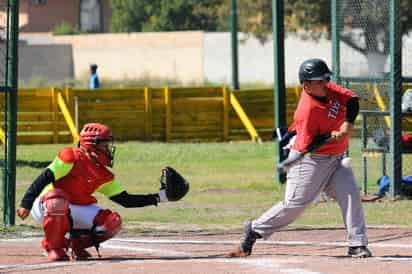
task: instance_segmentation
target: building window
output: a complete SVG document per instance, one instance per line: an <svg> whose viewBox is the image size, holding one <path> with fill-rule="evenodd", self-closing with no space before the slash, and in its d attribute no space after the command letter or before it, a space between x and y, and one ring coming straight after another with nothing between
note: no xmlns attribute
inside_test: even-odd
<svg viewBox="0 0 412 274"><path fill-rule="evenodd" d="M31 0L31 3L34 5L45 5L47 2L47 0Z"/></svg>
<svg viewBox="0 0 412 274"><path fill-rule="evenodd" d="M82 32L99 32L102 30L101 23L101 5L99 0L81 0L80 9L80 28Z"/></svg>

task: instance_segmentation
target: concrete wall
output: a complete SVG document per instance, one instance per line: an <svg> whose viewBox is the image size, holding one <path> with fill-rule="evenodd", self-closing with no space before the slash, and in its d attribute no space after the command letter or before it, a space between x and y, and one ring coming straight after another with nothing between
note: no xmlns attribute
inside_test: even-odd
<svg viewBox="0 0 412 274"><path fill-rule="evenodd" d="M189 32L98 34L67 36L53 36L49 34L32 34L24 33L19 37L27 43L27 48L22 48L22 54L26 59L20 76L25 79L29 76L37 76L33 73L42 73L38 77L47 78L53 74L53 79L61 79L87 77L89 64L94 63L99 65L99 74L101 78L112 79L137 78L145 77L178 79L185 83L201 83L205 80L227 84L231 84L231 58L230 33L217 33ZM239 77L241 82L273 82L273 45L271 41L261 45L254 37L239 43ZM323 41L319 43L303 41L293 37L288 37L285 43L286 47L286 84L296 83L296 71L301 61L309 57L320 57L330 61L330 41ZM62 47L72 47L72 52L65 50L61 56L56 56L56 51L50 49ZM34 55L23 52L34 46L40 52L42 47L44 52ZM33 68L38 67L37 62L42 66L48 62L49 72ZM50 59L46 62L37 59L41 57ZM66 66L73 66L71 71L67 70ZM65 68L56 70L55 66L60 66ZM239 34L240 40L244 40L244 36ZM61 75L57 76L58 71Z"/></svg>
<svg viewBox="0 0 412 274"><path fill-rule="evenodd" d="M239 58L238 62L239 68L239 78L241 82L258 82L273 83L274 75L273 42L271 40L263 44L253 37L250 37L245 41L246 35L239 34L238 37L240 41L238 50L239 54ZM232 79L231 66L231 50L230 33L207 33L205 36L205 59L205 78L214 82L222 82L231 83ZM285 41L285 78L287 85L297 83L297 71L301 62L308 58L315 57L322 58L329 62L331 59L331 45L330 41L322 40L318 42L308 41L303 41L295 36L289 35Z"/></svg>
<svg viewBox="0 0 412 274"><path fill-rule="evenodd" d="M101 78L114 79L149 77L159 77L164 78L179 79L184 82L190 82L199 83L203 82L204 73L203 68L203 32L168 32L162 33L98 34L70 36L60 36L54 37L54 43L68 45L72 45L73 51L74 77L80 77L88 74L89 64L96 63L99 67L98 72Z"/></svg>
<svg viewBox="0 0 412 274"><path fill-rule="evenodd" d="M145 77L177 79L187 84L197 84L207 80L218 83L231 84L231 52L230 33L206 33L198 31L188 31L186 32L98 34L67 36L54 36L50 34L32 34L22 33L20 37L25 46L21 46L20 71L20 78L27 81L27 77L51 79L62 81L69 78L83 78L88 76L89 64L94 63L99 65L98 73L102 79L140 78ZM273 44L271 40L264 44L251 37L245 41L245 35L239 34L239 76L240 82L256 82L273 83L274 74L273 69ZM331 41L324 39L316 42L307 40L303 40L293 35L288 35L285 41L285 73L286 85L292 85L298 82L297 75L298 67L304 59L315 57L322 58L331 64ZM342 61L341 74L347 76L368 76L368 59L345 45L341 45L341 57ZM408 58L411 39L404 39L403 64L403 75L412 75L412 58ZM386 72L388 69L388 61L382 65Z"/></svg>
<svg viewBox="0 0 412 274"><path fill-rule="evenodd" d="M69 45L35 45L19 44L19 81L22 83L26 83L37 78L46 79L51 83L64 81L66 80L73 79L73 60L72 47Z"/></svg>

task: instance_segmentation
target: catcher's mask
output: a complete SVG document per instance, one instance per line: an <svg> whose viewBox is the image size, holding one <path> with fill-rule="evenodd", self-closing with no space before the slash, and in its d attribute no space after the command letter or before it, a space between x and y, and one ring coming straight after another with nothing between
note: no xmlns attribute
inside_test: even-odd
<svg viewBox="0 0 412 274"><path fill-rule="evenodd" d="M108 126L98 123L89 123L85 124L80 133L80 137L79 146L85 150L94 158L101 164L111 167L113 166L113 163L115 151L114 140L113 135L111 130Z"/></svg>

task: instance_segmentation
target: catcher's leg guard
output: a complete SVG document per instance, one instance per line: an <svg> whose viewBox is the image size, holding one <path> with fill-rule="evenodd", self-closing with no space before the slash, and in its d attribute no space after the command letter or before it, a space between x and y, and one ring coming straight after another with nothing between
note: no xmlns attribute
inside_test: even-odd
<svg viewBox="0 0 412 274"><path fill-rule="evenodd" d="M73 230L70 241L70 245L72 249L72 255L74 259L80 260L89 258L92 255L84 249L90 247L95 246L98 252L99 244L113 237L120 231L121 227L121 219L119 214L110 210L106 209L107 210L100 210L93 220L94 225L90 231L78 230Z"/></svg>
<svg viewBox="0 0 412 274"><path fill-rule="evenodd" d="M105 241L113 237L119 232L121 228L121 224L122 224L120 215L116 212L112 212L112 211L107 209L105 210L101 210L96 216L93 223L94 223L94 229L96 237L97 242L100 243Z"/></svg>
<svg viewBox="0 0 412 274"><path fill-rule="evenodd" d="M61 189L54 189L45 194L42 198L43 205L45 209L45 214L43 224L43 228L45 235L42 245L47 252L49 261L69 260L65 250L67 247L67 242L65 235L69 230L70 226L69 215L69 203L66 194Z"/></svg>

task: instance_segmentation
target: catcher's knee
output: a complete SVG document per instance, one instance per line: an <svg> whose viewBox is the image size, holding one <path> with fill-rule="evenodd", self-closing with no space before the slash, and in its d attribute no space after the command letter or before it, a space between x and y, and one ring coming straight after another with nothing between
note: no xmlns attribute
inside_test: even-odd
<svg viewBox="0 0 412 274"><path fill-rule="evenodd" d="M67 216L69 209L69 203L67 195L63 190L59 189L53 189L45 194L42 198L43 205L46 210L45 211L45 216Z"/></svg>
<svg viewBox="0 0 412 274"><path fill-rule="evenodd" d="M112 212L110 209L106 209L104 210L100 210L93 220L94 225L93 232L96 236L97 242L102 242L107 240L115 236L121 229L121 225L122 223L120 215L116 212Z"/></svg>
<svg viewBox="0 0 412 274"><path fill-rule="evenodd" d="M93 228L86 230L72 229L70 235L70 244L73 250L79 250L94 246L98 249L99 244L113 237L120 231L121 227L121 219L119 214L110 210L106 209L107 210L100 210L94 218L93 223Z"/></svg>

